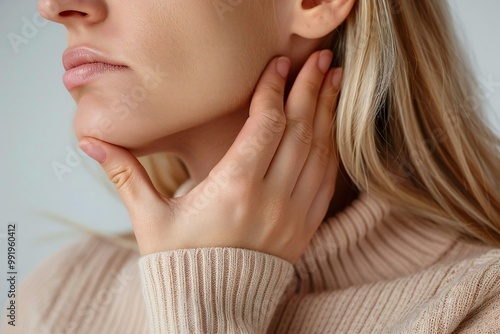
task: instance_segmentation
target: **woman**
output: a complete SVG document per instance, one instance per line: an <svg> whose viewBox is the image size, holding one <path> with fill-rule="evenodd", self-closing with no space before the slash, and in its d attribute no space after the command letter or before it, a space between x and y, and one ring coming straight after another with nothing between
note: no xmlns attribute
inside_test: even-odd
<svg viewBox="0 0 500 334"><path fill-rule="evenodd" d="M6 326L8 333L147 333L265 333L493 333L499 330L500 296L500 246L499 140L488 127L473 88L476 83L457 41L445 1L428 0L414 1L370 0L320 1L307 0L195 1L42 1L38 7L44 17L67 26L69 48L63 59L67 71L63 81L78 105L74 126L83 151L100 163L130 213L134 234L114 241L91 237L52 256L20 286L18 327ZM155 159L168 151L170 164L158 167ZM119 245L123 239L136 242L136 251Z"/></svg>

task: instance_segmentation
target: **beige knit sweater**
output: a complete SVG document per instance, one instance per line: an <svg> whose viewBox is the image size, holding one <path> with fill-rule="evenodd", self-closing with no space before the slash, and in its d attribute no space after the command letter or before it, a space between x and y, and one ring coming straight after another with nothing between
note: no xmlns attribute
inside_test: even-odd
<svg viewBox="0 0 500 334"><path fill-rule="evenodd" d="M184 249L141 256L135 252L93 237L63 249L49 258L21 283L18 289L16 327L7 326L5 315L2 320L3 333L41 334L98 333L136 334L155 333L445 333L500 333L500 250L466 243L440 231L423 221L414 221L396 214L386 203L362 193L348 208L322 223L302 258L295 265L272 255L247 249L231 248ZM185 188L177 192L176 197L185 192Z"/></svg>

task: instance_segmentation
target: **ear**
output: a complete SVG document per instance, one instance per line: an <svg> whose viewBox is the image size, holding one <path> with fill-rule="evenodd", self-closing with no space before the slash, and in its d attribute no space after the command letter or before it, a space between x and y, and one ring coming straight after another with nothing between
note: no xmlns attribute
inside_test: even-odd
<svg viewBox="0 0 500 334"><path fill-rule="evenodd" d="M304 38L311 39L316 39L324 37L340 26L347 17L353 7L355 0L293 0L291 28L291 32Z"/></svg>

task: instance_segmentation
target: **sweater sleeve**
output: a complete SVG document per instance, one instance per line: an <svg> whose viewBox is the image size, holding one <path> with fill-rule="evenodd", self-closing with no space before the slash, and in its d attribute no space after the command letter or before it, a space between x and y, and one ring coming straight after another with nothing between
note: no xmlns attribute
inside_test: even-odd
<svg viewBox="0 0 500 334"><path fill-rule="evenodd" d="M184 249L161 252L142 256L139 261L142 288L148 317L150 333L158 334L172 333L265 333L276 309L289 284L293 281L294 269L291 263L278 257L265 253L247 249L224 247Z"/></svg>

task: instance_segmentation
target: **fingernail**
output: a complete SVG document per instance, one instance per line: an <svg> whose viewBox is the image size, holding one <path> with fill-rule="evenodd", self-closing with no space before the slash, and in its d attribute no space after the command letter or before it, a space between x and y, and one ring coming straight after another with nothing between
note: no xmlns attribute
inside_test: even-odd
<svg viewBox="0 0 500 334"><path fill-rule="evenodd" d="M336 70L335 68L332 78L332 83L335 88L339 88L341 82L342 76L342 68L337 68Z"/></svg>
<svg viewBox="0 0 500 334"><path fill-rule="evenodd" d="M319 55L317 65L318 63L318 67L323 74L326 74L331 64L333 56L333 54L331 50L322 50Z"/></svg>
<svg viewBox="0 0 500 334"><path fill-rule="evenodd" d="M276 69L279 74L285 79L287 78L290 68L290 60L286 57L280 57L277 61L276 65Z"/></svg>
<svg viewBox="0 0 500 334"><path fill-rule="evenodd" d="M90 157L100 163L104 163L106 156L106 152L100 147L90 142L86 141L82 141L79 145L80 149L81 149Z"/></svg>

